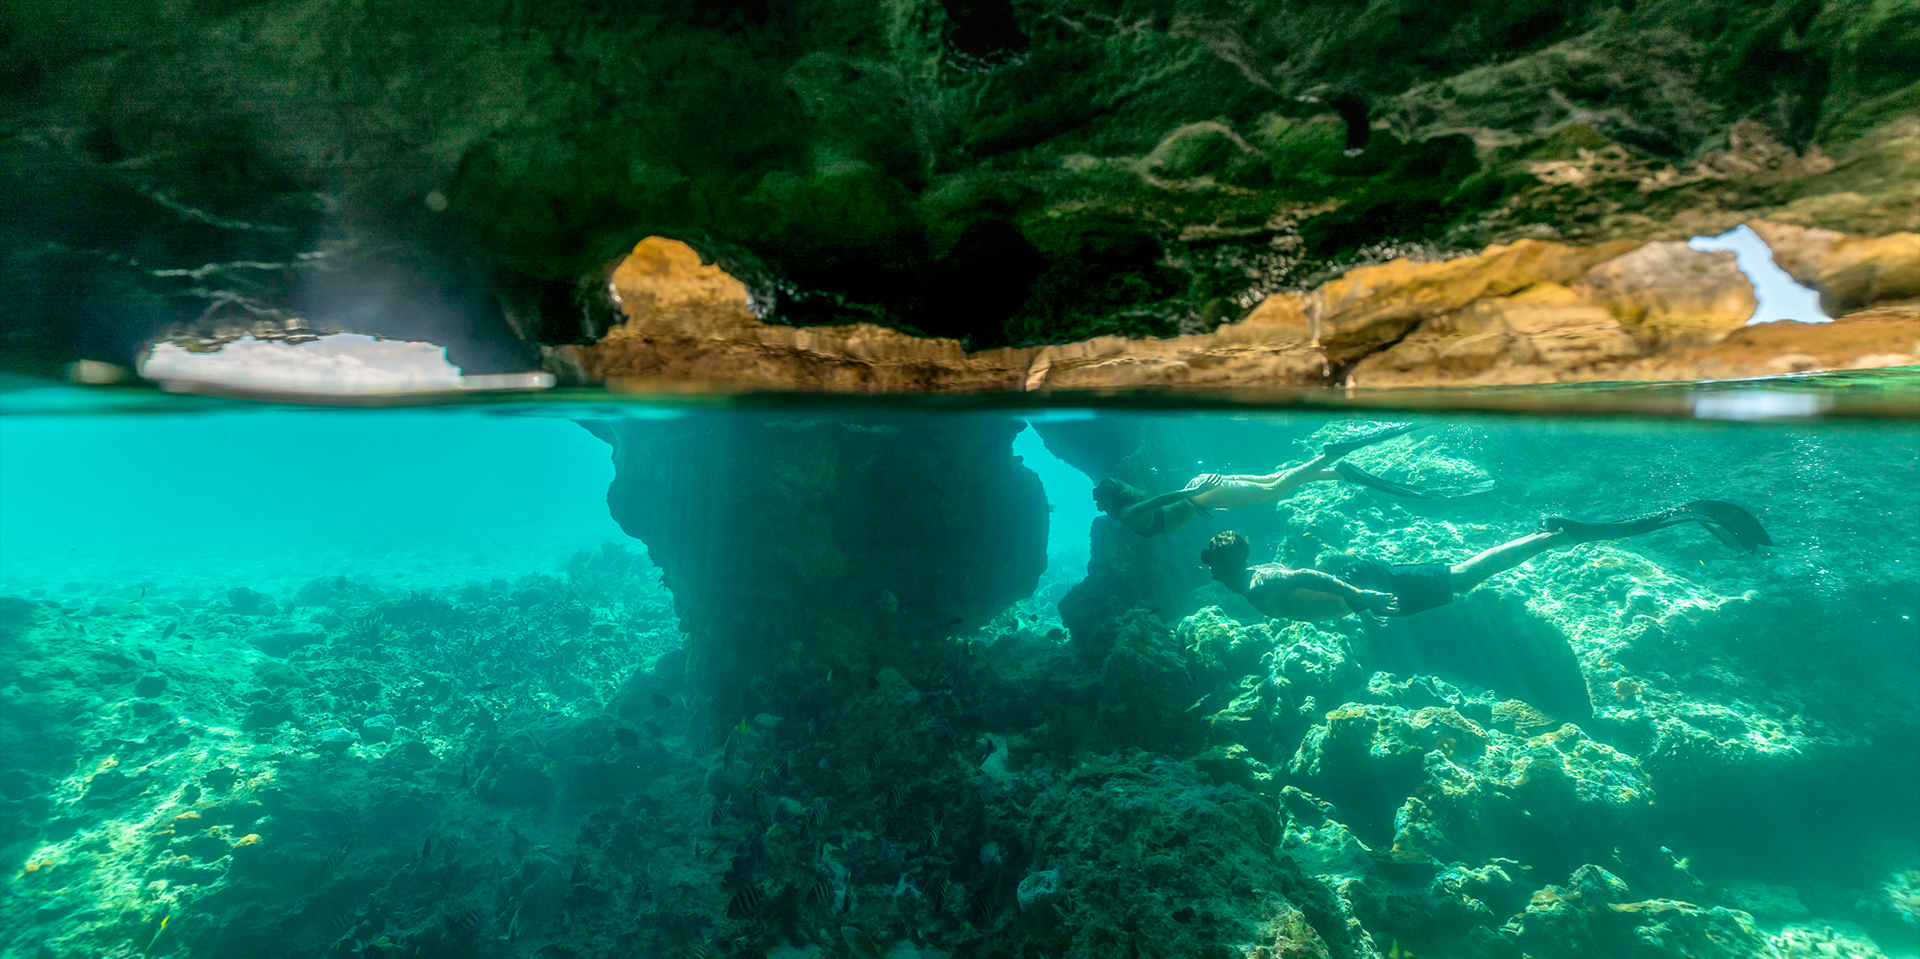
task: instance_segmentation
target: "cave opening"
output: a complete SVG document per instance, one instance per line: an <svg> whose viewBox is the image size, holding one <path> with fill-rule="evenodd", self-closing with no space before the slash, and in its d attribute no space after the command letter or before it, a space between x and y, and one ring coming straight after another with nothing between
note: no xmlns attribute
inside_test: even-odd
<svg viewBox="0 0 1920 959"><path fill-rule="evenodd" d="M1806 323L1832 322L1822 308L1818 292L1798 283L1776 262L1771 247L1749 226L1743 224L1718 236L1695 236L1688 241L1688 248L1699 251L1730 251L1735 254L1736 266L1752 283L1757 304L1755 312L1746 322L1751 325L1787 320Z"/></svg>

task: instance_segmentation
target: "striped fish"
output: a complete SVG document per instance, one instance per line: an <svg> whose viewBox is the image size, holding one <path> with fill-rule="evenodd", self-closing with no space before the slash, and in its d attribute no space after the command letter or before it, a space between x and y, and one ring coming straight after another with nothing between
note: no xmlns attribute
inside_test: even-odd
<svg viewBox="0 0 1920 959"><path fill-rule="evenodd" d="M823 821L825 816L825 804L823 799L809 806L800 816L800 823L803 828L809 831L817 829Z"/></svg>
<svg viewBox="0 0 1920 959"><path fill-rule="evenodd" d="M727 916L732 919L741 920L751 918L759 913L766 903L767 898L764 892L754 885L749 885L736 892L727 905Z"/></svg>
<svg viewBox="0 0 1920 959"><path fill-rule="evenodd" d="M818 910L824 910L830 913L837 912L838 896L831 885L823 880L815 883L809 888L806 898L806 904L809 909Z"/></svg>

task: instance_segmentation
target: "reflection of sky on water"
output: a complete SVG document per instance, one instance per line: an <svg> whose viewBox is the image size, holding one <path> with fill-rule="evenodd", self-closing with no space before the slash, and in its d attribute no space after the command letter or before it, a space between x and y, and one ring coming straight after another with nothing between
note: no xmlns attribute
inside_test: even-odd
<svg viewBox="0 0 1920 959"><path fill-rule="evenodd" d="M1750 227L1743 225L1716 237L1695 237L1687 243L1691 249L1702 251L1731 251L1735 253L1737 267L1753 282L1758 306L1749 323L1754 324L1785 320L1808 322L1826 322L1831 320L1820 308L1816 292L1798 284L1774 262L1770 248Z"/></svg>
<svg viewBox="0 0 1920 959"><path fill-rule="evenodd" d="M462 387L461 370L449 362L445 348L430 343L380 339L360 334L338 334L300 343L242 337L211 353L193 353L171 343L157 343L140 370L146 379L160 381L190 381L241 389L335 394L386 393L426 390L456 390Z"/></svg>

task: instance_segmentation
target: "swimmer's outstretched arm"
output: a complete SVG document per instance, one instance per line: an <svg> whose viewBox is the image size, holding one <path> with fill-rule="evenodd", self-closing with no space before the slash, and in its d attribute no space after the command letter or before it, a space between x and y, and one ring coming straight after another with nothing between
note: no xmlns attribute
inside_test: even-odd
<svg viewBox="0 0 1920 959"><path fill-rule="evenodd" d="M1189 502L1201 494L1212 490L1220 485L1220 478L1215 476L1197 478L1185 488L1158 495L1129 506L1126 511L1130 514L1138 511L1143 514L1183 502ZM1203 480L1211 480L1211 482L1200 482Z"/></svg>
<svg viewBox="0 0 1920 959"><path fill-rule="evenodd" d="M1292 569L1281 575L1262 581L1259 586L1264 587L1271 583L1285 590L1308 590L1331 594L1343 600L1356 611L1369 611L1381 613L1390 613L1398 610L1398 599L1394 594L1359 588L1328 573L1309 569Z"/></svg>

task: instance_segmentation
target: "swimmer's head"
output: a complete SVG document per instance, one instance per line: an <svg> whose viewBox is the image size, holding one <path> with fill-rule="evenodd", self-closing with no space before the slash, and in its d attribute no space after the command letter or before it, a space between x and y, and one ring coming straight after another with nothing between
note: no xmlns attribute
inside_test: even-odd
<svg viewBox="0 0 1920 959"><path fill-rule="evenodd" d="M1144 491L1123 482L1109 478L1097 485L1092 494L1097 507L1103 512L1113 514L1147 498Z"/></svg>
<svg viewBox="0 0 1920 959"><path fill-rule="evenodd" d="M1250 556L1250 542L1245 536L1235 531L1230 530L1215 535L1201 554L1201 561L1212 569L1217 577L1224 573L1244 569Z"/></svg>

